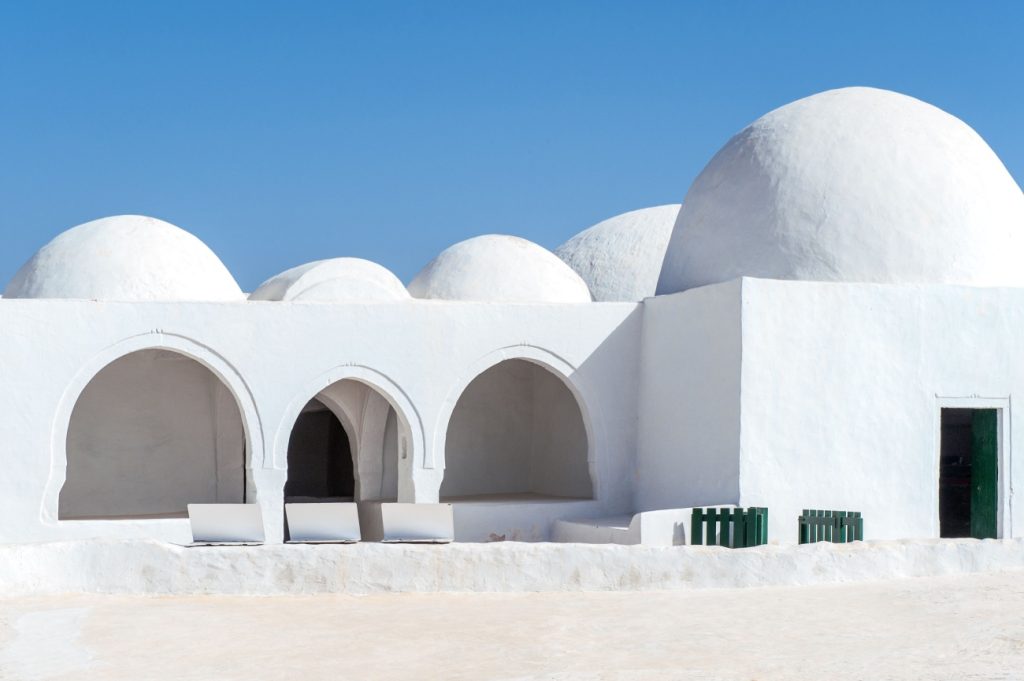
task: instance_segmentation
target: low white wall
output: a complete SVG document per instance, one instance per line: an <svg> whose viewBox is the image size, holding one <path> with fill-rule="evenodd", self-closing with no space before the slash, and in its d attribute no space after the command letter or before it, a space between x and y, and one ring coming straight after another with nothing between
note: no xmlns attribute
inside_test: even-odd
<svg viewBox="0 0 1024 681"><path fill-rule="evenodd" d="M689 589L805 585L1024 569L1024 540L930 540L760 547L736 550L718 547L656 547L574 544L516 543L424 545L387 545L371 543L344 545L271 545L252 547L183 547L151 541L140 542L105 540L0 546L0 596L81 592L121 594L288 594L404 592L482 592Z"/></svg>

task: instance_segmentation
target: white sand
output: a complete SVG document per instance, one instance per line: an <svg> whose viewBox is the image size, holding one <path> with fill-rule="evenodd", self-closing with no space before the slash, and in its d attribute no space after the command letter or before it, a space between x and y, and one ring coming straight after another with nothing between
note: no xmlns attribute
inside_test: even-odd
<svg viewBox="0 0 1024 681"><path fill-rule="evenodd" d="M210 596L166 597L69 595L0 600L0 679L173 679L177 680L276 679L553 679L558 681L604 679L1024 679L1024 571L840 585L670 592L516 594L406 594L245 597Z"/></svg>

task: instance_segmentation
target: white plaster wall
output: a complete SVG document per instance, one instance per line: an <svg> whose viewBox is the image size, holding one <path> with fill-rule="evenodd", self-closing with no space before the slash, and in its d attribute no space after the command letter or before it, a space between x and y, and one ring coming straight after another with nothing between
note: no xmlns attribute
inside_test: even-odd
<svg viewBox="0 0 1024 681"><path fill-rule="evenodd" d="M395 434L384 438L394 440L396 495L400 500L436 501L445 466L443 442L449 414L464 386L497 358L528 356L560 368L587 408L596 496L594 501L488 510L469 524L474 537L513 532L545 538L552 517L613 515L629 510L636 435L636 380L641 315L638 305L629 303L520 305L429 301L411 301L382 304L278 303L122 303L64 300L3 300L0 304L0 414L0 464L5 472L0 477L0 543L91 537L150 537L186 542L190 539L186 520L58 521L58 496L65 477L65 432L77 395L105 365L130 352L155 346L181 352L205 364L229 387L242 413L249 454L247 501L261 505L270 542L280 540L287 444L294 420L304 405L333 383L350 378L375 387L409 424L406 430L396 419Z"/></svg>
<svg viewBox="0 0 1024 681"><path fill-rule="evenodd" d="M645 300L635 511L736 503L739 497L740 390L741 335L740 284L736 281Z"/></svg>
<svg viewBox="0 0 1024 681"><path fill-rule="evenodd" d="M588 446L586 429L576 399L559 378L550 372L534 365L533 369L532 402L533 438L531 443L530 486L535 493L547 495L584 498L592 498L593 490L587 463Z"/></svg>
<svg viewBox="0 0 1024 681"><path fill-rule="evenodd" d="M89 384L75 406L66 442L69 461L67 480L60 496L60 516L65 518L183 514L189 502L241 502L244 498L245 438L238 406L218 378L196 361L169 351L145 350L121 358L102 370Z"/></svg>
<svg viewBox="0 0 1024 681"><path fill-rule="evenodd" d="M474 495L527 492L530 488L530 456L533 407L532 400L532 366L525 362L510 361L496 365L473 380L459 399L448 426L445 454L445 476L441 488L442 498Z"/></svg>
<svg viewBox="0 0 1024 681"><path fill-rule="evenodd" d="M1002 535L1024 537L1024 509L1010 494L1024 485L1024 466L1020 465L1021 417L1012 410L1024 388L1024 290L942 286L839 284L744 279L743 284L743 380L740 496L744 505L769 505L770 539L796 542L796 517L804 507L862 511L866 538L937 537L938 533L939 407L944 406L1004 407L1001 481Z"/></svg>

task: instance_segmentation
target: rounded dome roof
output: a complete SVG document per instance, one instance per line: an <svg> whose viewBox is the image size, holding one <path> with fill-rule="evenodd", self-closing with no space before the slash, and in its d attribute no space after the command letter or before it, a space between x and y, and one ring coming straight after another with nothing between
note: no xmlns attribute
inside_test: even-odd
<svg viewBox="0 0 1024 681"><path fill-rule="evenodd" d="M890 91L856 87L829 91L802 99L770 112L734 136L707 165L688 191L670 240L657 292L670 293L743 276L801 280L1024 286L1024 196L1000 160L976 132L960 120L927 103Z"/></svg>
<svg viewBox="0 0 1024 681"><path fill-rule="evenodd" d="M292 268L271 278L262 284L249 296L249 300L276 301L314 301L333 302L356 301L392 301L408 299L410 295L397 277L381 265L360 258L343 257L312 262Z"/></svg>
<svg viewBox="0 0 1024 681"><path fill-rule="evenodd" d="M23 265L2 294L7 298L64 298L121 301L189 300L194 301L231 301L244 299L244 294L221 261L202 241L178 227L151 217L128 215L103 218L67 230L45 245Z"/></svg>
<svg viewBox="0 0 1024 681"><path fill-rule="evenodd" d="M680 209L679 203L630 211L603 221L577 234L556 249L555 254L575 270L587 284L595 301L638 301L654 295L669 239Z"/></svg>
<svg viewBox="0 0 1024 681"><path fill-rule="evenodd" d="M410 283L408 290L416 298L469 301L574 303L591 301L591 296L586 284L571 268L549 251L525 239L503 235L483 235L460 242L446 249L425 267Z"/></svg>

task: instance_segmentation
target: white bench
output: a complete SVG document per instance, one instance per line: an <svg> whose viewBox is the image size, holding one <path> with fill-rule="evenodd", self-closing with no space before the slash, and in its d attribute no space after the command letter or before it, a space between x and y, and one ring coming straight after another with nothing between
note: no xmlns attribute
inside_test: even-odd
<svg viewBox="0 0 1024 681"><path fill-rule="evenodd" d="M376 541L388 543L451 543L454 539L454 525L452 505L447 503L432 504L428 503L359 502L359 516L363 539L367 541Z"/></svg>
<svg viewBox="0 0 1024 681"><path fill-rule="evenodd" d="M329 502L325 503L285 503L285 512L289 536L288 543L353 543L361 540L360 523L357 504L352 502Z"/></svg>
<svg viewBox="0 0 1024 681"><path fill-rule="evenodd" d="M242 545L263 544L265 537L261 507L256 504L214 504L188 504L187 508L194 545Z"/></svg>

